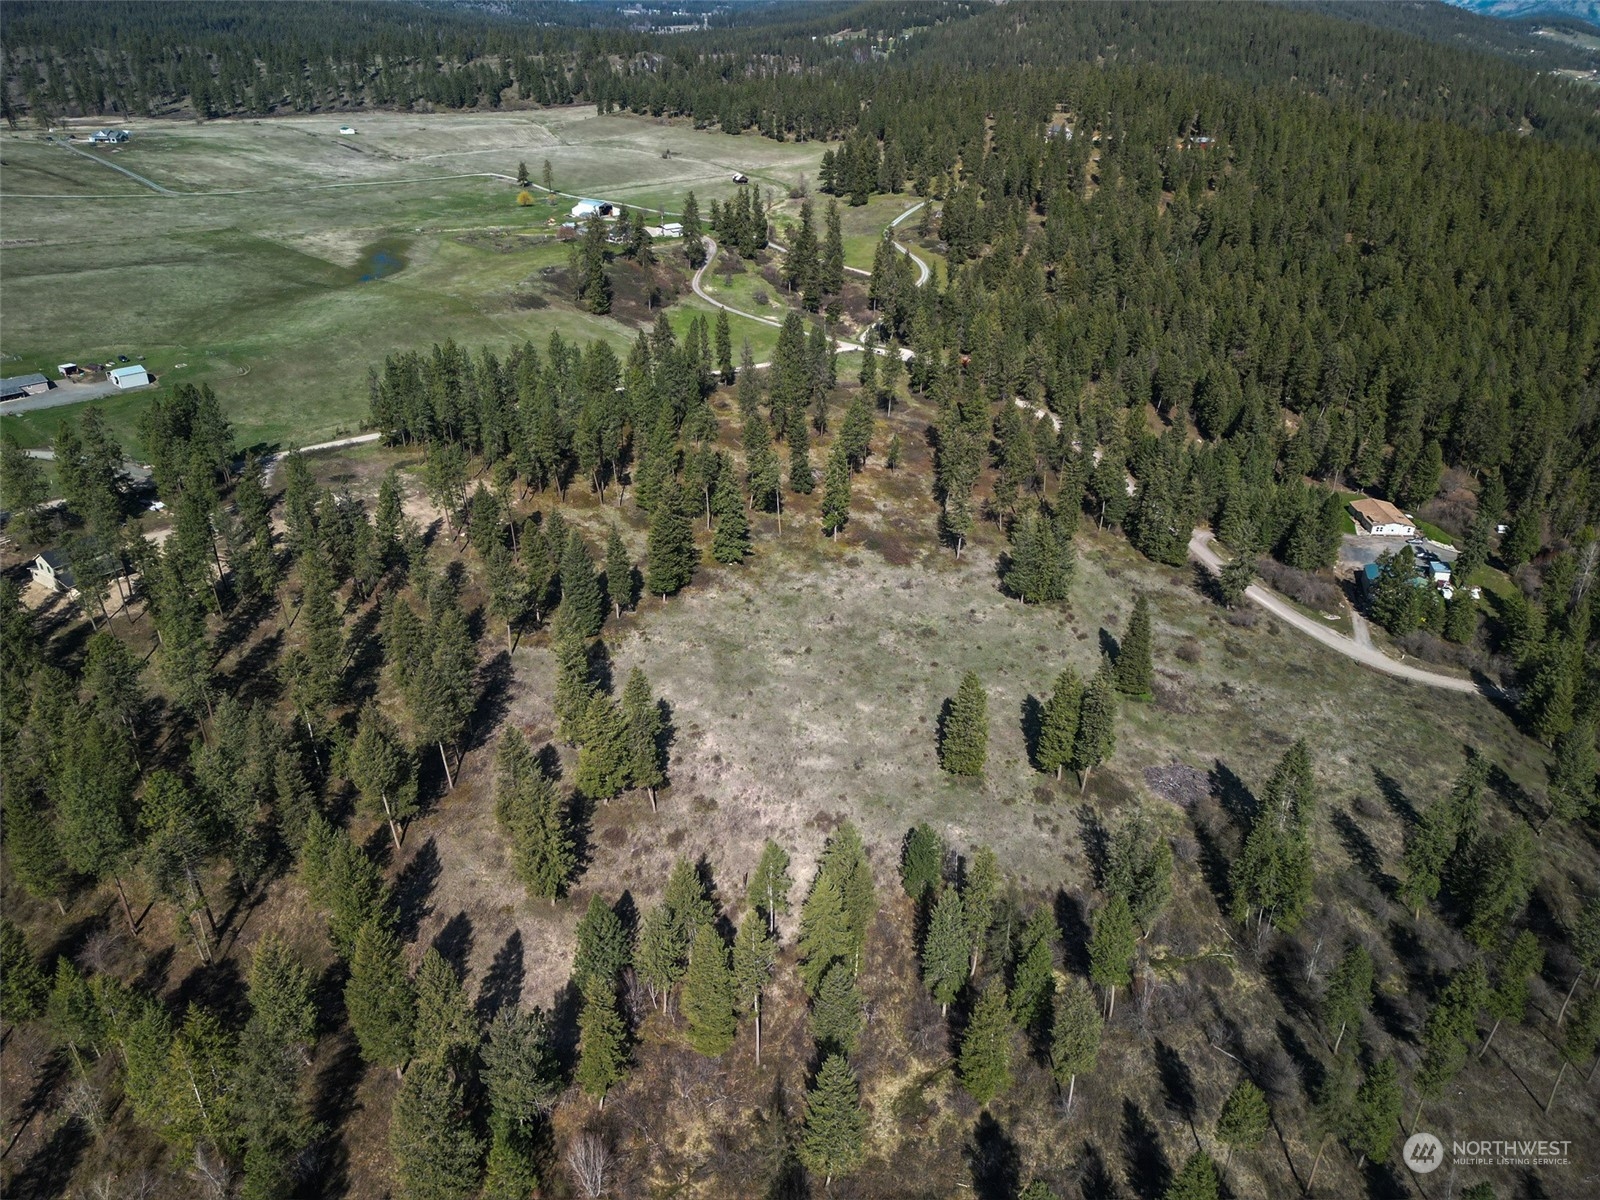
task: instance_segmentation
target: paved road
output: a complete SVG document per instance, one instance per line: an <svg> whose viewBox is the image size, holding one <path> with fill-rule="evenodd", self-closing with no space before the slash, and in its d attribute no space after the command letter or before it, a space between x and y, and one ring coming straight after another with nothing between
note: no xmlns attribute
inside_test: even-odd
<svg viewBox="0 0 1600 1200"><path fill-rule="evenodd" d="M1300 630L1323 645L1364 665L1396 677L1459 693L1479 694L1481 690L1476 681L1438 673L1393 660L1375 647L1337 633L1299 611L1264 587L1253 584L1245 591L1248 598L1284 622ZM1223 562L1211 545L1212 536L1208 531L1196 530L1188 545L1189 556L1214 573L1220 572Z"/></svg>
<svg viewBox="0 0 1600 1200"><path fill-rule="evenodd" d="M43 394L0 402L0 415L8 415L49 409L84 402L109 396L127 394L147 390L147 388L122 388L108 381L99 383L85 384L66 383L55 387Z"/></svg>

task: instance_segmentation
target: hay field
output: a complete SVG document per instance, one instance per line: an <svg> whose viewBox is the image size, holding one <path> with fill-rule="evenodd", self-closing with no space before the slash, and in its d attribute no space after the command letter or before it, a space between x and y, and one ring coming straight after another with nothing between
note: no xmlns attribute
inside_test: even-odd
<svg viewBox="0 0 1600 1200"><path fill-rule="evenodd" d="M9 300L0 314L0 350L7 374L126 354L147 363L164 383L209 382L219 393L245 444L307 444L357 429L366 411L366 368L388 353L446 339L506 349L527 339L608 337L620 345L632 339L638 321L581 313L548 279L567 259L549 224L571 204L516 206L514 176L523 161L537 181L548 157L557 189L675 211L690 188L706 203L732 193L735 169L779 193L800 174L813 174L823 147L693 131L689 126L576 108L477 114L362 114L353 137L339 137L340 116L185 123L134 121L132 142L85 157L32 132L0 133L0 285ZM6 420L24 444L46 444L69 407ZM139 452L134 427L148 394L110 400L103 407L131 451ZM678 326L706 307L691 296L685 270L672 316ZM760 356L774 333L758 323L735 320L735 343L747 335Z"/></svg>

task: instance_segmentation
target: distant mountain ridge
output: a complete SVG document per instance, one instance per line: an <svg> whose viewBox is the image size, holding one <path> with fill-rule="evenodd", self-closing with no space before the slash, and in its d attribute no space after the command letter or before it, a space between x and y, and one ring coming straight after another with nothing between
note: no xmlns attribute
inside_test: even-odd
<svg viewBox="0 0 1600 1200"><path fill-rule="evenodd" d="M1486 16L1507 20L1517 20L1538 17L1559 17L1577 20L1595 27L1596 33L1600 35L1600 0L1444 0L1448 4Z"/></svg>

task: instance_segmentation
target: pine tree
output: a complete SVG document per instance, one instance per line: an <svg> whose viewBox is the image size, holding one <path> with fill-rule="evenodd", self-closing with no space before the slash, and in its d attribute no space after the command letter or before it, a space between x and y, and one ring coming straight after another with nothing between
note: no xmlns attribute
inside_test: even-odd
<svg viewBox="0 0 1600 1200"><path fill-rule="evenodd" d="M632 607L634 600L634 569L617 526L613 523L607 541L604 579L605 599L619 619L623 610Z"/></svg>
<svg viewBox="0 0 1600 1200"><path fill-rule="evenodd" d="M575 1078L580 1087L603 1107L605 1096L624 1076L627 1059L626 1031L612 995L585 995L579 1022L579 1058Z"/></svg>
<svg viewBox="0 0 1600 1200"><path fill-rule="evenodd" d="M1481 1059L1487 1051L1500 1025L1506 1020L1519 1025L1524 1019L1530 979L1541 973L1544 963L1544 954L1536 935L1529 929L1519 933L1505 953L1498 967L1495 985L1487 996L1487 1007L1495 1023L1476 1056Z"/></svg>
<svg viewBox="0 0 1600 1200"><path fill-rule="evenodd" d="M588 799L605 801L620 793L628 785L630 760L627 733L622 716L611 698L602 692L597 692L591 697L584 723L585 738L580 750L574 782L579 792Z"/></svg>
<svg viewBox="0 0 1600 1200"><path fill-rule="evenodd" d="M630 960L630 946L626 930L616 912L596 893L591 896L587 909L577 925L572 977L583 993L596 990L613 995L621 973Z"/></svg>
<svg viewBox="0 0 1600 1200"><path fill-rule="evenodd" d="M859 832L851 821L845 820L825 844L819 863L819 875L826 874L838 885L844 914L845 949L854 971L860 970L867 931L877 910L873 873Z"/></svg>
<svg viewBox="0 0 1600 1200"><path fill-rule="evenodd" d="M258 1023L271 1040L280 1046L308 1046L314 1041L317 1014L314 996L315 981L311 972L278 933L268 933L258 942L252 956L248 982L252 1021Z"/></svg>
<svg viewBox="0 0 1600 1200"><path fill-rule="evenodd" d="M758 910L753 910L740 926L734 944L732 962L732 984L735 1009L748 1009L753 1013L755 1022L755 1060L759 1068L761 1045L761 1002L775 966L777 953L776 943L768 929L766 919Z"/></svg>
<svg viewBox="0 0 1600 1200"><path fill-rule="evenodd" d="M1090 975L1094 982L1107 989L1107 1020L1114 1014L1116 988L1131 983L1131 963L1136 945L1136 933L1132 914L1125 899L1119 895L1114 895L1095 913L1092 938L1089 945Z"/></svg>
<svg viewBox="0 0 1600 1200"><path fill-rule="evenodd" d="M1402 1098L1395 1061L1391 1056L1378 1062L1367 1074L1356 1093L1346 1140L1351 1150L1359 1155L1358 1169L1369 1159L1378 1164L1385 1163L1399 1129L1402 1112Z"/></svg>
<svg viewBox="0 0 1600 1200"><path fill-rule="evenodd" d="M956 695L947 707L940 731L939 754L941 767L948 773L975 777L983 773L987 750L988 731L986 694L976 672L969 671L964 674Z"/></svg>
<svg viewBox="0 0 1600 1200"><path fill-rule="evenodd" d="M1055 996L1050 1045L1050 1068L1058 1086L1065 1080L1068 1088L1067 1106L1070 1114L1076 1076L1092 1070L1097 1062L1103 1026L1099 1008L1088 986L1075 977L1058 989Z"/></svg>
<svg viewBox="0 0 1600 1200"><path fill-rule="evenodd" d="M1103 655L1099 668L1082 695L1073 745L1071 765L1080 775L1080 791L1086 790L1089 774L1112 754L1115 744L1115 700L1110 659Z"/></svg>
<svg viewBox="0 0 1600 1200"><path fill-rule="evenodd" d="M415 765L402 743L398 731L372 701L361 710L355 737L346 752L345 771L357 788L365 813L386 821L396 852L400 850L402 839L400 828L417 812Z"/></svg>
<svg viewBox="0 0 1600 1200"><path fill-rule="evenodd" d="M740 563L750 553L750 540L749 523L744 504L738 485L732 471L724 471L719 476L712 504L716 519L712 548L713 559L724 564Z"/></svg>
<svg viewBox="0 0 1600 1200"><path fill-rule="evenodd" d="M810 494L815 488L814 472L809 457L809 435L803 407L796 407L791 413L786 435L789 445L790 456L788 478L789 490L797 494Z"/></svg>
<svg viewBox="0 0 1600 1200"><path fill-rule="evenodd" d="M1233 1152L1238 1149L1250 1149L1260 1144L1271 1124L1271 1110L1265 1095L1259 1087L1248 1079L1241 1079L1227 1097L1216 1125L1216 1138L1228 1148L1222 1171L1224 1177Z"/></svg>
<svg viewBox="0 0 1600 1200"><path fill-rule="evenodd" d="M657 804L657 789L665 785L667 781L665 757L662 752L663 724L658 704L651 694L649 684L643 672L636 667L631 671L623 692L621 707L628 786L647 789L654 812Z"/></svg>
<svg viewBox="0 0 1600 1200"><path fill-rule="evenodd" d="M942 840L930 825L923 823L909 830L903 842L900 871L903 889L912 900L920 902L941 883L946 850Z"/></svg>
<svg viewBox="0 0 1600 1200"><path fill-rule="evenodd" d="M778 511L780 522L782 497L778 461L772 445L771 434L766 421L757 413L752 413L743 423L743 440L747 472L746 481L750 505L758 511ZM747 377L755 386L753 373Z"/></svg>
<svg viewBox="0 0 1600 1200"><path fill-rule="evenodd" d="M841 527L848 521L851 489L850 472L845 443L842 436L834 442L829 455L825 477L821 509L823 529L835 540Z"/></svg>
<svg viewBox="0 0 1600 1200"><path fill-rule="evenodd" d="M1596 731L1593 722L1579 722L1556 738L1553 761L1548 769L1548 794L1549 810L1546 821L1553 817L1569 822L1579 821L1600 809L1596 786L1597 777L1600 773L1600 760L1596 753Z"/></svg>
<svg viewBox="0 0 1600 1200"><path fill-rule="evenodd" d="M815 996L827 969L836 961L847 961L852 957L843 896L838 883L827 873L819 870L816 881L802 908L799 935L797 945L800 958L799 972L809 995Z"/></svg>
<svg viewBox="0 0 1600 1200"><path fill-rule="evenodd" d="M956 1071L963 1087L981 1105L986 1105L997 1095L1011 1087L1011 1043L1014 1032L1005 987L995 979L980 994L963 1037Z"/></svg>
<svg viewBox="0 0 1600 1200"><path fill-rule="evenodd" d="M399 943L385 924L374 919L363 926L356 938L345 995L347 1014L365 1060L372 1065L399 1069L410 1055L416 1016L415 992L406 974Z"/></svg>
<svg viewBox="0 0 1600 1200"><path fill-rule="evenodd" d="M508 1005L491 1021L482 1051L482 1074L493 1114L529 1132L540 1115L548 1111L563 1087L562 1067L553 1046L549 1020L541 1010L522 1011Z"/></svg>
<svg viewBox="0 0 1600 1200"><path fill-rule="evenodd" d="M824 1188L830 1187L833 1176L847 1174L858 1167L864 1155L865 1119L860 1107L858 1082L843 1055L833 1054L824 1060L807 1095L806 1111L799 1149L800 1158L809 1171L824 1175Z"/></svg>
<svg viewBox="0 0 1600 1200"><path fill-rule="evenodd" d="M1150 828L1141 806L1136 808L1118 824L1111 837L1105 872L1104 887L1107 893L1121 895L1126 901L1143 934L1147 935L1154 921L1171 897L1172 852L1170 842Z"/></svg>
<svg viewBox="0 0 1600 1200"><path fill-rule="evenodd" d="M529 1130L492 1109L489 1116L490 1140L482 1193L484 1200L524 1200L535 1193L539 1183L538 1162L540 1146Z"/></svg>
<svg viewBox="0 0 1600 1200"><path fill-rule="evenodd" d="M1185 1161L1183 1166L1175 1176L1164 1194L1164 1200L1217 1200L1219 1193L1219 1182L1214 1162L1204 1150L1198 1150Z"/></svg>
<svg viewBox="0 0 1600 1200"><path fill-rule="evenodd" d="M482 1146L467 1115L467 1106L461 1081L447 1064L426 1058L415 1063L406 1074L394 1102L390 1124L389 1145L402 1195L417 1200L462 1200L476 1192L482 1173Z"/></svg>
<svg viewBox="0 0 1600 1200"><path fill-rule="evenodd" d="M597 636L603 623L605 603L587 543L580 533L574 532L567 537L560 565L561 604L557 619L566 627L570 627L585 639Z"/></svg>
<svg viewBox="0 0 1600 1200"><path fill-rule="evenodd" d="M580 743L585 740L584 725L589 709L589 703L596 690L591 678L589 650L578 630L564 626L557 630L553 645L556 661L556 675L553 706L561 738L568 743Z"/></svg>
<svg viewBox="0 0 1600 1200"><path fill-rule="evenodd" d="M942 1013L947 1013L949 1004L954 1000L969 977L969 958L971 947L968 937L968 928L961 896L954 888L945 888L940 894L933 908L922 950L922 970L923 980L933 998L940 1003Z"/></svg>
<svg viewBox="0 0 1600 1200"><path fill-rule="evenodd" d="M848 964L836 960L824 973L817 991L812 1000L810 1017L813 1037L820 1055L842 1054L847 1056L854 1053L863 1025L863 999L853 971Z"/></svg>
<svg viewBox="0 0 1600 1200"><path fill-rule="evenodd" d="M1357 943L1348 948L1329 977L1322 1001L1322 1019L1324 1035L1333 1034L1332 1051L1337 1054L1345 1032L1359 1033L1362 1020L1371 1006L1373 993L1373 967L1369 953Z"/></svg>
<svg viewBox="0 0 1600 1200"><path fill-rule="evenodd" d="M839 442L852 470L859 471L863 469L870 454L873 428L873 417L871 403L871 388L864 383L851 399L839 434ZM875 361L876 355L870 352L863 355L865 365ZM864 364L863 375L869 373Z"/></svg>
<svg viewBox="0 0 1600 1200"><path fill-rule="evenodd" d="M416 1059L441 1062L459 1070L475 1056L481 1037L477 1021L455 970L433 946L423 956L415 977L416 1018L413 1037L413 1053Z"/></svg>
<svg viewBox="0 0 1600 1200"><path fill-rule="evenodd" d="M1011 974L1012 983L1009 991L1012 1015L1018 1027L1031 1037L1039 1040L1046 1030L1055 989L1054 943L1057 933L1055 919L1048 907L1040 906L1033 914L1024 928Z"/></svg>
<svg viewBox="0 0 1600 1200"><path fill-rule="evenodd" d="M14 1025L31 1020L42 1012L49 995L49 986L21 930L10 919L0 918L0 1016Z"/></svg>
<svg viewBox="0 0 1600 1200"><path fill-rule="evenodd" d="M1150 615L1148 597L1142 593L1137 597L1127 632L1119 647L1114 669L1114 680L1118 691L1133 698L1148 699L1152 696L1153 677Z"/></svg>
<svg viewBox="0 0 1600 1200"><path fill-rule="evenodd" d="M162 1135L187 1156L202 1144L218 1148L232 1142L237 1095L233 1087L237 1049L235 1041L214 1014L191 1002L170 1044L165 1079L167 1090Z"/></svg>
<svg viewBox="0 0 1600 1200"><path fill-rule="evenodd" d="M791 911L788 896L793 884L788 872L789 857L786 851L769 838L764 844L762 853L755 870L751 875L747 890L747 901L753 910L761 914L770 932L776 934L778 917Z"/></svg>
<svg viewBox="0 0 1600 1200"><path fill-rule="evenodd" d="M676 482L670 482L651 514L647 545L646 584L650 592L666 598L686 586L692 580L696 555L692 527L683 513L681 496Z"/></svg>
<svg viewBox="0 0 1600 1200"><path fill-rule="evenodd" d="M727 947L710 922L699 925L689 957L680 1006L688 1024L688 1040L697 1051L710 1057L720 1056L732 1045L737 1028Z"/></svg>

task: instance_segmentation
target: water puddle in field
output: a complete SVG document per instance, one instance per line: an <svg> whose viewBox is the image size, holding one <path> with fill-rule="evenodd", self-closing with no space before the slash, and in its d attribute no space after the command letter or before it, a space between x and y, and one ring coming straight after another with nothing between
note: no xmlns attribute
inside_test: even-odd
<svg viewBox="0 0 1600 1200"><path fill-rule="evenodd" d="M389 277L400 272L408 265L403 252L408 248L406 243L395 241L382 241L366 247L355 269L359 282L369 282Z"/></svg>

